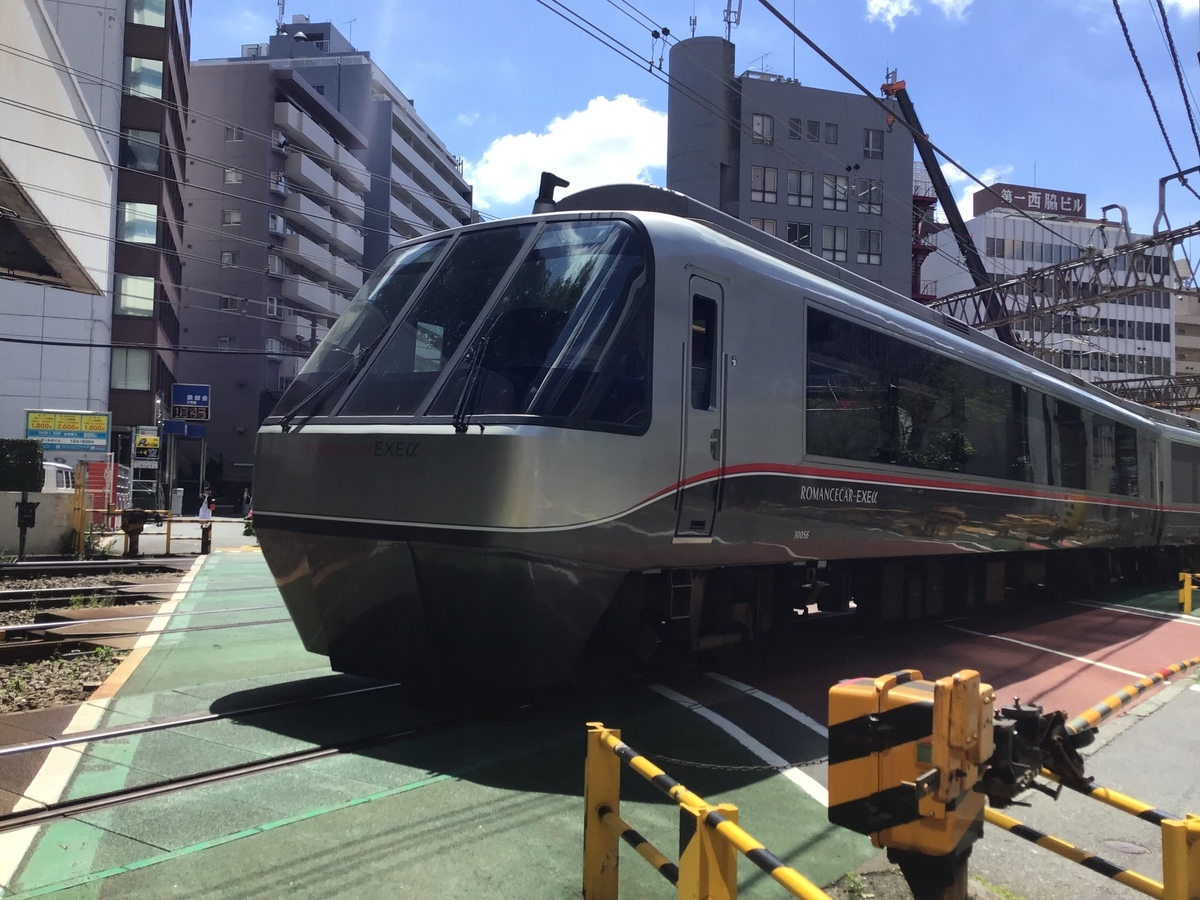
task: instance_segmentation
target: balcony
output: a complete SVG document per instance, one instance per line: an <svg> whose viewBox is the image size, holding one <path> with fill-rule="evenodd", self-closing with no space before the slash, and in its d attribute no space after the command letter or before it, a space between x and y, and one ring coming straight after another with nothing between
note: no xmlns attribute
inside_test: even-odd
<svg viewBox="0 0 1200 900"><path fill-rule="evenodd" d="M331 198L331 203L338 212L353 224L363 224L365 211L363 198L352 190L339 182L334 182Z"/></svg>
<svg viewBox="0 0 1200 900"><path fill-rule="evenodd" d="M392 171L393 180L410 185L422 194L443 194L445 199L440 202L430 197L421 196L422 202L428 202L440 220L444 221L444 227L452 227L462 224L459 217L468 217L467 203L420 155L417 151L397 134L393 132L392 141L393 150L403 158L413 170L419 173L433 188L432 192L420 186L393 164ZM443 203L456 209L453 214L446 209ZM402 178L396 178L399 172Z"/></svg>
<svg viewBox="0 0 1200 900"><path fill-rule="evenodd" d="M315 283L300 275L288 275L283 279L282 294L300 309L309 311L324 316L335 315L331 293L327 287Z"/></svg>
<svg viewBox="0 0 1200 900"><path fill-rule="evenodd" d="M334 246L341 255L360 260L363 252L363 236L356 228L347 223L334 219L330 211L319 205L304 193L293 193L285 199L284 208L294 223L302 225L305 230L312 231L322 240Z"/></svg>
<svg viewBox="0 0 1200 900"><path fill-rule="evenodd" d="M302 153L294 153L288 157L284 170L291 188L304 190L313 193L319 199L324 201L333 196L335 182L331 174L315 162L309 155Z"/></svg>
<svg viewBox="0 0 1200 900"><path fill-rule="evenodd" d="M323 129L307 114L286 102L275 102L274 123L288 138L292 144L325 157L333 157L337 145L331 135Z"/></svg>
<svg viewBox="0 0 1200 900"><path fill-rule="evenodd" d="M280 247L283 254L293 261L306 267L317 270L321 275L328 277L332 266L330 251L299 233L294 233L287 236Z"/></svg>
<svg viewBox="0 0 1200 900"><path fill-rule="evenodd" d="M363 282L363 272L354 264L338 257L332 256L329 271L329 278L336 288L347 290L353 293L358 291Z"/></svg>
<svg viewBox="0 0 1200 900"><path fill-rule="evenodd" d="M291 311L286 311L280 326L281 339L299 342L303 348L309 340L312 329L311 322L297 315Z"/></svg>
<svg viewBox="0 0 1200 900"><path fill-rule="evenodd" d="M390 212L393 217L416 231L419 236L428 233L432 227L428 222L407 205L405 201L393 194L390 198ZM396 227L393 223L393 228L399 233L403 234L405 230Z"/></svg>
<svg viewBox="0 0 1200 900"><path fill-rule="evenodd" d="M338 176L344 180L356 191L363 194L369 189L371 176L365 166L348 150L340 144L335 144L335 151L332 157L332 164Z"/></svg>

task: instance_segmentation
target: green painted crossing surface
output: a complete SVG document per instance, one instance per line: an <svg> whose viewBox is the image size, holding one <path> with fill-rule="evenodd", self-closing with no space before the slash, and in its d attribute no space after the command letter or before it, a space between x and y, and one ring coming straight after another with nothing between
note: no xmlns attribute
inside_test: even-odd
<svg viewBox="0 0 1200 900"><path fill-rule="evenodd" d="M600 699L566 698L495 720L114 807L44 827L3 896L89 898L244 897L343 898L571 897L579 895L582 846L582 778L586 720L600 720L623 729L626 740L646 754L750 766L759 760L699 716L644 689ZM304 652L290 623L172 634L190 623L188 613L281 602L258 553L219 553L207 558L171 624L115 698L101 727L268 703L321 690L345 690L367 683L330 672L324 658ZM255 760L348 738L421 725L437 716L387 691L89 745L64 795L73 798ZM830 882L874 854L866 839L831 827L821 805L776 773L677 768L670 773L711 801L737 803L742 826L818 884ZM628 770L623 774L622 815L670 856L677 856L678 809ZM628 897L669 897L673 891L635 853L624 851L621 869L622 893ZM743 897L778 897L780 888L743 859L741 871ZM249 622L280 616L275 610L197 616L192 623Z"/></svg>

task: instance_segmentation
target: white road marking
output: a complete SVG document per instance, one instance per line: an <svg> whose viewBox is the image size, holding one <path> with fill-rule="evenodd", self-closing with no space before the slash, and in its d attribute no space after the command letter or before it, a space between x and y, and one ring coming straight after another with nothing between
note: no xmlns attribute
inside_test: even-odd
<svg viewBox="0 0 1200 900"><path fill-rule="evenodd" d="M781 699L716 672L706 672L706 676L759 699L767 703L808 728L822 737L828 739L828 728Z"/></svg>
<svg viewBox="0 0 1200 900"><path fill-rule="evenodd" d="M87 742L52 749L18 802L13 807L14 812L44 807L60 800L86 750ZM33 825L0 835L0 885L11 891L13 879L43 825ZM160 608L160 615L152 620L146 631L135 644L135 649L144 652L154 644L181 600L185 597L205 557L198 557L179 583L171 599ZM97 727L112 697L96 701L88 701L82 704L64 730L63 735L92 730Z"/></svg>
<svg viewBox="0 0 1200 900"><path fill-rule="evenodd" d="M977 636L1009 642L1025 647L1109 670L1140 679L1146 677L1144 674L1102 662L1056 650L1040 645L1005 636L979 632L953 625L946 625L944 626L965 633Z"/></svg>
<svg viewBox="0 0 1200 900"><path fill-rule="evenodd" d="M775 766L788 766L789 762L732 722L696 701L661 684L652 684L649 689L691 710L712 723L728 734L768 765ZM828 794L827 789L796 766L780 770L782 775L824 806L828 807Z"/></svg>
<svg viewBox="0 0 1200 900"><path fill-rule="evenodd" d="M1116 611L1137 616L1155 619L1161 621L1174 621L1193 626L1200 627L1200 619L1190 616L1162 611L1136 609L1114 604L1105 604L1093 601L1067 601L1073 604L1090 608Z"/></svg>
<svg viewBox="0 0 1200 900"><path fill-rule="evenodd" d="M1193 691L1197 691L1200 692L1200 684L1192 684L1189 689Z"/></svg>

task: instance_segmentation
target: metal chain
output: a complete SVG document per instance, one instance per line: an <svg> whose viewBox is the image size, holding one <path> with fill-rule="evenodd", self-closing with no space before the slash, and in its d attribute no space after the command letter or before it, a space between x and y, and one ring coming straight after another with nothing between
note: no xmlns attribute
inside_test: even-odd
<svg viewBox="0 0 1200 900"><path fill-rule="evenodd" d="M727 765L694 761L647 753L646 757L655 761L689 768L718 771L743 772L755 772L766 771L779 772L802 766L827 762L828 757L821 757L805 761L778 765Z"/></svg>

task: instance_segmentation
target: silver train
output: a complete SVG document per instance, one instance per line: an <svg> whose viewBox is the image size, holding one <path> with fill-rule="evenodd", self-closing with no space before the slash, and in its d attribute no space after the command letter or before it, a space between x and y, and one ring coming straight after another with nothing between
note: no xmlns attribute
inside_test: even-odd
<svg viewBox="0 0 1200 900"><path fill-rule="evenodd" d="M693 651L756 638L798 612L855 609L878 620L913 618L994 603L1030 585L1069 586L1185 561L1200 540L1200 433L1192 420L1127 403L911 301L679 194L643 185L586 190L559 201L554 212L441 232L401 246L384 261L328 335L257 435L255 522L262 549L307 649L328 656L335 670L425 684L461 682L551 683L614 659L644 661L664 642Z"/></svg>

